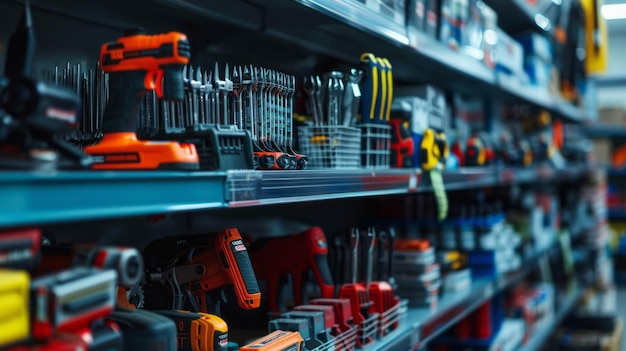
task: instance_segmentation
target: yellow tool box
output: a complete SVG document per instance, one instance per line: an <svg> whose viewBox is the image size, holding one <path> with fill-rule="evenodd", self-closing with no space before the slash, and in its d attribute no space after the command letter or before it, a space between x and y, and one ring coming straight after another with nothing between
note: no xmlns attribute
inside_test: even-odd
<svg viewBox="0 0 626 351"><path fill-rule="evenodd" d="M10 270L0 270L0 349L4 346L10 345L25 339L29 337L29 287L30 279L28 273L24 271Z"/></svg>

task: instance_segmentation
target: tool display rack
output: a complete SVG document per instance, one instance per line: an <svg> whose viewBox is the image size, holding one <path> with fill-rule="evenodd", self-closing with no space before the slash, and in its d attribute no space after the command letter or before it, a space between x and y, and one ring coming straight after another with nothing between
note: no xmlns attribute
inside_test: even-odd
<svg viewBox="0 0 626 351"><path fill-rule="evenodd" d="M468 93L484 92L484 98L507 103L525 103L548 110L556 117L576 124L587 119L586 112L529 86L512 85L472 58L462 55L425 36L410 44L404 27L383 20L350 1L320 0L241 0L219 1L183 0L90 1L70 0L31 0L38 42L37 60L44 64L77 58L89 64L95 62L100 44L117 37L128 28L140 26L149 31L178 30L187 33L192 44L192 57L198 57L198 64L208 57L218 57L228 62L254 62L297 74L297 63L306 62L312 55L352 63L365 51L385 53L394 66L394 76L398 82L436 82L441 88ZM106 172L100 171L0 172L0 228L27 226L53 226L66 232L68 236L100 243L135 244L157 232L171 235L225 226L235 221L240 227L280 229L276 232L294 232L298 226L290 222L291 217L314 219L329 225L335 220L321 217L320 207L347 209L343 201L356 205L365 197L397 196L433 190L421 171L404 169L364 170L322 170L267 172L243 170L220 172ZM524 264L523 269L495 280L476 280L466 294L444 295L437 310L411 308L401 326L368 350L407 350L420 348L493 296L526 276L547 252ZM444 172L445 189L454 190L545 182L559 182L581 178L591 170L589 165L580 165L558 170L548 166L525 168L467 168ZM522 28L538 30L534 22L535 13L521 0L491 0L490 5L507 9L501 21L516 30ZM21 10L21 1L0 0L0 21L6 24L3 35L7 37ZM581 288L571 288L550 328L554 328L580 295ZM535 350L550 335L547 327L544 335L540 335L524 349ZM359 206L354 206L343 219L348 221Z"/></svg>

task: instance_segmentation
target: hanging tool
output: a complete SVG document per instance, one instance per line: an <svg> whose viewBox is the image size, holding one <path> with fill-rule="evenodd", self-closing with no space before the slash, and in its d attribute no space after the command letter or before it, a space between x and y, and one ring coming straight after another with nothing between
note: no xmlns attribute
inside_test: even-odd
<svg viewBox="0 0 626 351"><path fill-rule="evenodd" d="M255 129L256 134L253 138L255 154L259 169L274 170L296 168L298 162L295 155L289 155L276 144L279 132L277 127L276 104L276 97L274 93L278 87L276 80L276 73L266 68L251 67L251 75L250 86L247 90L252 92L250 99L250 113L252 117L252 124L256 124Z"/></svg>
<svg viewBox="0 0 626 351"><path fill-rule="evenodd" d="M325 111L325 118L329 126L336 126L340 125L343 104L342 101L344 93L343 73L338 71L332 71L325 75L325 80L324 91L326 108Z"/></svg>
<svg viewBox="0 0 626 351"><path fill-rule="evenodd" d="M362 94L360 110L360 123L386 123L386 110L384 104L387 92L387 76L381 72L384 68L374 54L370 53L363 53L360 58L361 64L364 74L361 84L361 90Z"/></svg>
<svg viewBox="0 0 626 351"><path fill-rule="evenodd" d="M386 77L386 90L383 82L383 95L384 102L381 107L381 120L385 123L389 122L391 113L391 108L393 101L393 78L392 67L390 61L386 58L379 58L379 62L383 68L381 72L381 76L386 75L381 79L384 83Z"/></svg>
<svg viewBox="0 0 626 351"><path fill-rule="evenodd" d="M224 300L223 289L225 285L233 285L238 304L241 308L248 309L258 308L260 303L260 290L245 246L237 229L233 228L215 233L213 241L208 241L205 235L188 235L158 239L149 244L144 251L145 266L148 271L146 275L147 283L145 287L145 307L149 309L161 309L166 308L183 309L184 299L198 312L213 312L219 310L216 299L208 295L209 292L217 292ZM172 298L172 302L162 301L168 294ZM162 287L166 287L165 296L161 296L163 291ZM215 300L216 306L211 305Z"/></svg>
<svg viewBox="0 0 626 351"><path fill-rule="evenodd" d="M370 309L373 304L369 296L369 290L371 279L371 268L372 264L369 253L373 250L374 240L373 231L367 231L366 244L368 254L368 258L365 283L358 282L358 275L359 235L360 237L359 229L353 228L351 232L350 241L350 245L352 249L352 282L341 286L339 292L339 298L349 299L351 303L351 309L354 322L361 328L363 335L367 334L365 329L368 327L363 324L371 317ZM362 346L372 341L372 337L357 340L358 345Z"/></svg>
<svg viewBox="0 0 626 351"><path fill-rule="evenodd" d="M190 54L189 42L184 34L175 32L147 36L142 30L129 31L115 42L106 43L101 47L100 61L103 71L109 73L110 98L106 108L103 123L103 138L97 145L85 147L85 152L94 156L94 169L161 169L194 170L199 168L198 154L194 145L175 142L155 142L138 140L136 133L139 107L147 91L155 90L158 97L170 101L181 101L184 97L184 92L182 70L184 65L188 63Z"/></svg>
<svg viewBox="0 0 626 351"><path fill-rule="evenodd" d="M341 124L345 127L355 126L357 120L357 116L360 106L361 92L360 85L363 75L363 71L355 68L352 68L346 76L344 84L345 88L343 100L342 120Z"/></svg>
<svg viewBox="0 0 626 351"><path fill-rule="evenodd" d="M391 166L399 168L414 168L413 161L415 150L415 145L410 128L411 125L412 111L403 109L401 110L393 110L392 117L389 123L392 127L391 136Z"/></svg>
<svg viewBox="0 0 626 351"><path fill-rule="evenodd" d="M49 164L56 164L59 155L64 156L76 165L85 169L91 165L92 159L74 146L62 140L58 136L67 134L76 130L79 121L77 116L80 106L78 98L71 90L46 84L35 79L32 70L35 48L35 39L30 10L29 1L25 1L23 13L17 28L10 38L6 58L4 76L0 81L0 105L10 115L2 120L0 127L3 131L0 140L3 147L0 156L0 166L8 168L31 168Z"/></svg>
<svg viewBox="0 0 626 351"><path fill-rule="evenodd" d="M257 276L260 280L267 280L268 292L268 308L270 312L276 312L285 311L285 304L278 301L279 295L281 278L290 275L292 283L293 300L296 306L306 303L306 286L309 281L309 272L313 273L319 291L320 297L327 298L334 297L334 287L332 277L327 259L328 247L325 235L320 227L312 227L305 231L297 234L277 238L259 239L250 247L249 255Z"/></svg>
<svg viewBox="0 0 626 351"><path fill-rule="evenodd" d="M399 326L398 309L400 301L396 295L394 289L389 282L381 279L377 281L372 282L372 264L373 260L372 253L373 249L370 245L368 252L368 261L366 285L369 296L372 302L371 311L378 313L381 318L381 322L379 326L380 332L383 336ZM393 254L392 250L393 240L389 244L388 266L391 265L392 256ZM380 240L381 236L386 243L388 236L387 232L380 232L378 247L383 246ZM376 240L376 233L375 228L371 227L368 230L368 237L371 236ZM390 266L388 272L390 279L392 279L391 270ZM379 259L383 258L379 254ZM383 247L381 251L385 249Z"/></svg>
<svg viewBox="0 0 626 351"><path fill-rule="evenodd" d="M441 143L437 141L436 133L432 128L428 128L424 130L422 140L420 144L420 158L421 168L426 171L429 171L434 169L440 165L442 157L442 153L439 146Z"/></svg>
<svg viewBox="0 0 626 351"><path fill-rule="evenodd" d="M228 343L228 327L225 321L218 316L200 312L195 313L193 312L177 310L155 310L150 312L152 312L170 319L176 326L176 345L178 351L226 351Z"/></svg>

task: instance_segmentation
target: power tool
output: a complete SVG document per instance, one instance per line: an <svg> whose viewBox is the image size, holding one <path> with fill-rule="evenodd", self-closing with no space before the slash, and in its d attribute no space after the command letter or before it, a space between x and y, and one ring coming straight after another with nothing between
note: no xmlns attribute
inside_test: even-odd
<svg viewBox="0 0 626 351"><path fill-rule="evenodd" d="M440 164L443 157L443 150L439 149L442 142L438 140L437 133L433 129L429 128L424 131L421 143L420 144L420 158L421 168L426 171L434 170Z"/></svg>
<svg viewBox="0 0 626 351"><path fill-rule="evenodd" d="M236 228L230 228L214 234L213 241L208 240L206 235L188 235L158 239L149 244L143 251L146 268L145 301L144 307L148 309L185 309L219 314L219 300L207 293L212 292L223 293L223 286L233 285L239 307L246 309L254 309L260 306L260 291L247 251L240 234ZM182 308L186 299L191 308ZM210 306L212 302L216 302L214 306Z"/></svg>
<svg viewBox="0 0 626 351"><path fill-rule="evenodd" d="M228 327L224 320L215 315L198 312L199 313L177 310L155 310L151 312L168 318L173 321L176 326L177 336L177 351L226 351L228 343Z"/></svg>
<svg viewBox="0 0 626 351"><path fill-rule="evenodd" d="M0 268L5 268L25 270L29 271L35 268L38 264L40 259L41 231L37 228L24 228L20 229L13 229L0 232Z"/></svg>
<svg viewBox="0 0 626 351"><path fill-rule="evenodd" d="M59 155L65 156L75 165L84 168L91 166L91 158L78 149L57 137L76 129L78 122L77 116L80 105L78 97L68 89L49 85L32 78L32 66L35 48L35 38L30 11L29 1L26 0L24 12L16 29L9 40L5 66L5 76L0 79L0 105L8 115L0 119L0 168L39 168L45 165L52 165L56 167L59 163Z"/></svg>
<svg viewBox="0 0 626 351"><path fill-rule="evenodd" d="M300 351L304 350L304 341L298 332L290 331L277 330L267 335L248 344L243 346L238 350L242 351Z"/></svg>
<svg viewBox="0 0 626 351"><path fill-rule="evenodd" d="M123 350L148 351L158 350L161 351L177 351L177 342L176 324L169 318L153 312L144 310L121 308L117 308L105 319L115 322L119 327L123 337Z"/></svg>
<svg viewBox="0 0 626 351"><path fill-rule="evenodd" d="M103 71L109 74L110 98L103 117L103 138L97 145L85 147L85 151L94 157L93 169L154 169L195 170L199 169L199 159L195 145L170 141L160 141L138 140L136 133L136 126L143 97L149 91L154 90L157 96L165 100L184 100L184 90L182 68L189 62L190 48L186 35L177 32L149 35L139 29L127 31L124 36L113 42L102 44L99 60Z"/></svg>
<svg viewBox="0 0 626 351"><path fill-rule="evenodd" d="M129 247L116 247L81 245L56 245L42 247L42 257L40 266L36 273L38 275L51 273L72 267L83 266L89 266L101 269L111 269L117 272L118 285L127 289L140 283L143 275L143 259L140 252L137 249Z"/></svg>
<svg viewBox="0 0 626 351"><path fill-rule="evenodd" d="M309 273L312 272L319 289L320 297L329 298L334 296L334 285L327 259L328 247L325 236L321 228L317 227L312 227L304 232L279 238L261 239L254 242L249 251L251 261L258 279L267 281L268 291L268 308L270 312L278 312L285 311L285 306L278 301L281 279L290 274L292 281L293 300L295 305L306 304L305 286L308 281Z"/></svg>
<svg viewBox="0 0 626 351"><path fill-rule="evenodd" d="M410 128L410 111L401 110L396 112L395 109L392 113L392 117L389 122L392 128L391 137L391 166L399 168L411 168L413 165L413 160L415 149L413 138Z"/></svg>
<svg viewBox="0 0 626 351"><path fill-rule="evenodd" d="M477 136L472 136L467 140L466 144L465 155L464 159L465 161L464 165L472 167L485 165L487 161L486 148L481 138Z"/></svg>
<svg viewBox="0 0 626 351"><path fill-rule="evenodd" d="M115 306L115 292L117 277L116 271L110 270L101 270L85 267L77 267L33 279L30 288L31 336L33 340L46 342L55 333L73 333L84 328L89 328L93 321L100 319L109 315Z"/></svg>

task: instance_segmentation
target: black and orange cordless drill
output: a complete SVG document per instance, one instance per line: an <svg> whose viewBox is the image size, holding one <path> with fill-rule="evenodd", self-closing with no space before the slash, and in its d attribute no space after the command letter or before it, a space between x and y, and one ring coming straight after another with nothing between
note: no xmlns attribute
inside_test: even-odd
<svg viewBox="0 0 626 351"><path fill-rule="evenodd" d="M103 71L109 74L110 89L109 102L105 110L103 121L103 137L100 143L85 148L85 152L93 156L95 169L158 169L195 170L199 168L199 159L194 144L180 143L173 141L147 141L137 139L136 126L143 97L149 91L154 90L158 97L167 100L183 100L184 92L182 69L189 62L190 46L186 36L182 33L174 32L152 35L148 35L139 30L132 30L114 42L105 43L101 48L100 63Z"/></svg>

